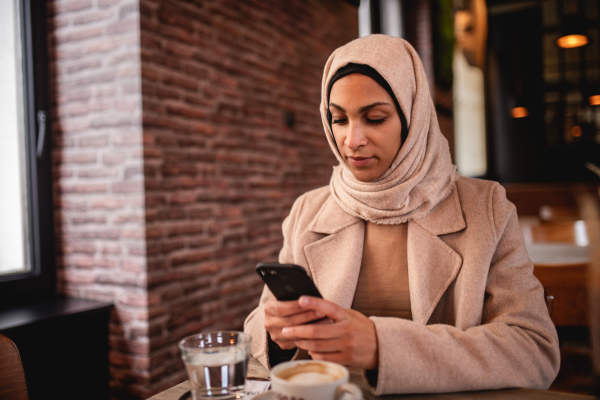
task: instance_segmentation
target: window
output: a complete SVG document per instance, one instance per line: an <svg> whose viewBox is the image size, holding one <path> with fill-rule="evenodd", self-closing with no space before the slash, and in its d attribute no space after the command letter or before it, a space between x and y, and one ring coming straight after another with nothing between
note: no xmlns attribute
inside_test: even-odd
<svg viewBox="0 0 600 400"><path fill-rule="evenodd" d="M49 141L50 137L48 118L49 100L48 65L46 38L46 16L45 3L31 0L0 1L0 35L3 39L0 45L0 84L3 94L0 99L0 124L2 131L0 138L0 213L2 220L0 227L0 308L35 302L54 297L55 287L54 247L51 162Z"/></svg>
<svg viewBox="0 0 600 400"><path fill-rule="evenodd" d="M22 72L19 66L21 60L20 37L20 25L15 17L17 13L16 4L11 2L2 2L0 6L0 37L8 39L0 43L0 63L3 67L3 72L0 76L0 87L4 87L4 94L0 99L0 121L5 130L0 139L0 185L3 194L0 198L0 213L3 217L4 223L0 225L0 274L8 274L30 271L30 263L28 255L28 234L26 202L21 201L27 193L25 172L23 122L21 117L22 113Z"/></svg>

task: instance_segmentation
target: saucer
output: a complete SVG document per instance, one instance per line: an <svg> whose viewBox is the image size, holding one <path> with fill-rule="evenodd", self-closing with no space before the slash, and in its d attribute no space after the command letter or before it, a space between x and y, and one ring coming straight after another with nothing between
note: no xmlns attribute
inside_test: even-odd
<svg viewBox="0 0 600 400"><path fill-rule="evenodd" d="M252 400L275 400L276 398L275 393L271 391L267 391L253 397L252 396ZM187 391L177 400L188 400L192 399L191 392ZM245 396L244 399L246 398Z"/></svg>
<svg viewBox="0 0 600 400"><path fill-rule="evenodd" d="M274 392L272 391L269 391L262 393L254 397L253 396L253 400L275 400L276 398L276 396Z"/></svg>

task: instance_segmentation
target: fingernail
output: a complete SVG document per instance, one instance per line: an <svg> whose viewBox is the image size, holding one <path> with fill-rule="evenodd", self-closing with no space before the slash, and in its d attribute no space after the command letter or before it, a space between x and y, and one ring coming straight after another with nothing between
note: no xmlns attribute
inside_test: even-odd
<svg viewBox="0 0 600 400"><path fill-rule="evenodd" d="M309 299L307 297L303 296L299 298L299 304L302 306L307 306L309 303Z"/></svg>
<svg viewBox="0 0 600 400"><path fill-rule="evenodd" d="M289 329L286 327L282 329L282 334L286 336L290 335L289 334Z"/></svg>

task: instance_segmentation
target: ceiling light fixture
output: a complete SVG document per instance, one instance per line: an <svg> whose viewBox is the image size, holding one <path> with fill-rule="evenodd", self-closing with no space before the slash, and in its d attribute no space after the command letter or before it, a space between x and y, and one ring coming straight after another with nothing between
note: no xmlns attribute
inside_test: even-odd
<svg viewBox="0 0 600 400"><path fill-rule="evenodd" d="M572 15L569 15L564 18L561 36L555 41L559 47L567 49L580 47L589 43L589 39L585 32L585 19L576 14Z"/></svg>
<svg viewBox="0 0 600 400"><path fill-rule="evenodd" d="M517 106L519 107L514 107L511 111L511 116L514 118L523 118L528 116L528 110L526 107L522 106Z"/></svg>

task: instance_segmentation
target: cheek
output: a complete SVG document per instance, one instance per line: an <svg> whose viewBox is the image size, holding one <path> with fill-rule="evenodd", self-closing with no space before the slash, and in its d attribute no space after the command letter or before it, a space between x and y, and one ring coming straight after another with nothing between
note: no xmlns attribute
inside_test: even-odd
<svg viewBox="0 0 600 400"><path fill-rule="evenodd" d="M387 137L393 137L392 140L387 139L387 145L385 145L386 155L390 164L392 163L399 151L401 147L401 136L399 131L393 130L390 132L388 132Z"/></svg>
<svg viewBox="0 0 600 400"><path fill-rule="evenodd" d="M343 130L338 127L337 127L333 129L333 136L337 145L338 149L340 149L344 144L345 135L343 134Z"/></svg>

